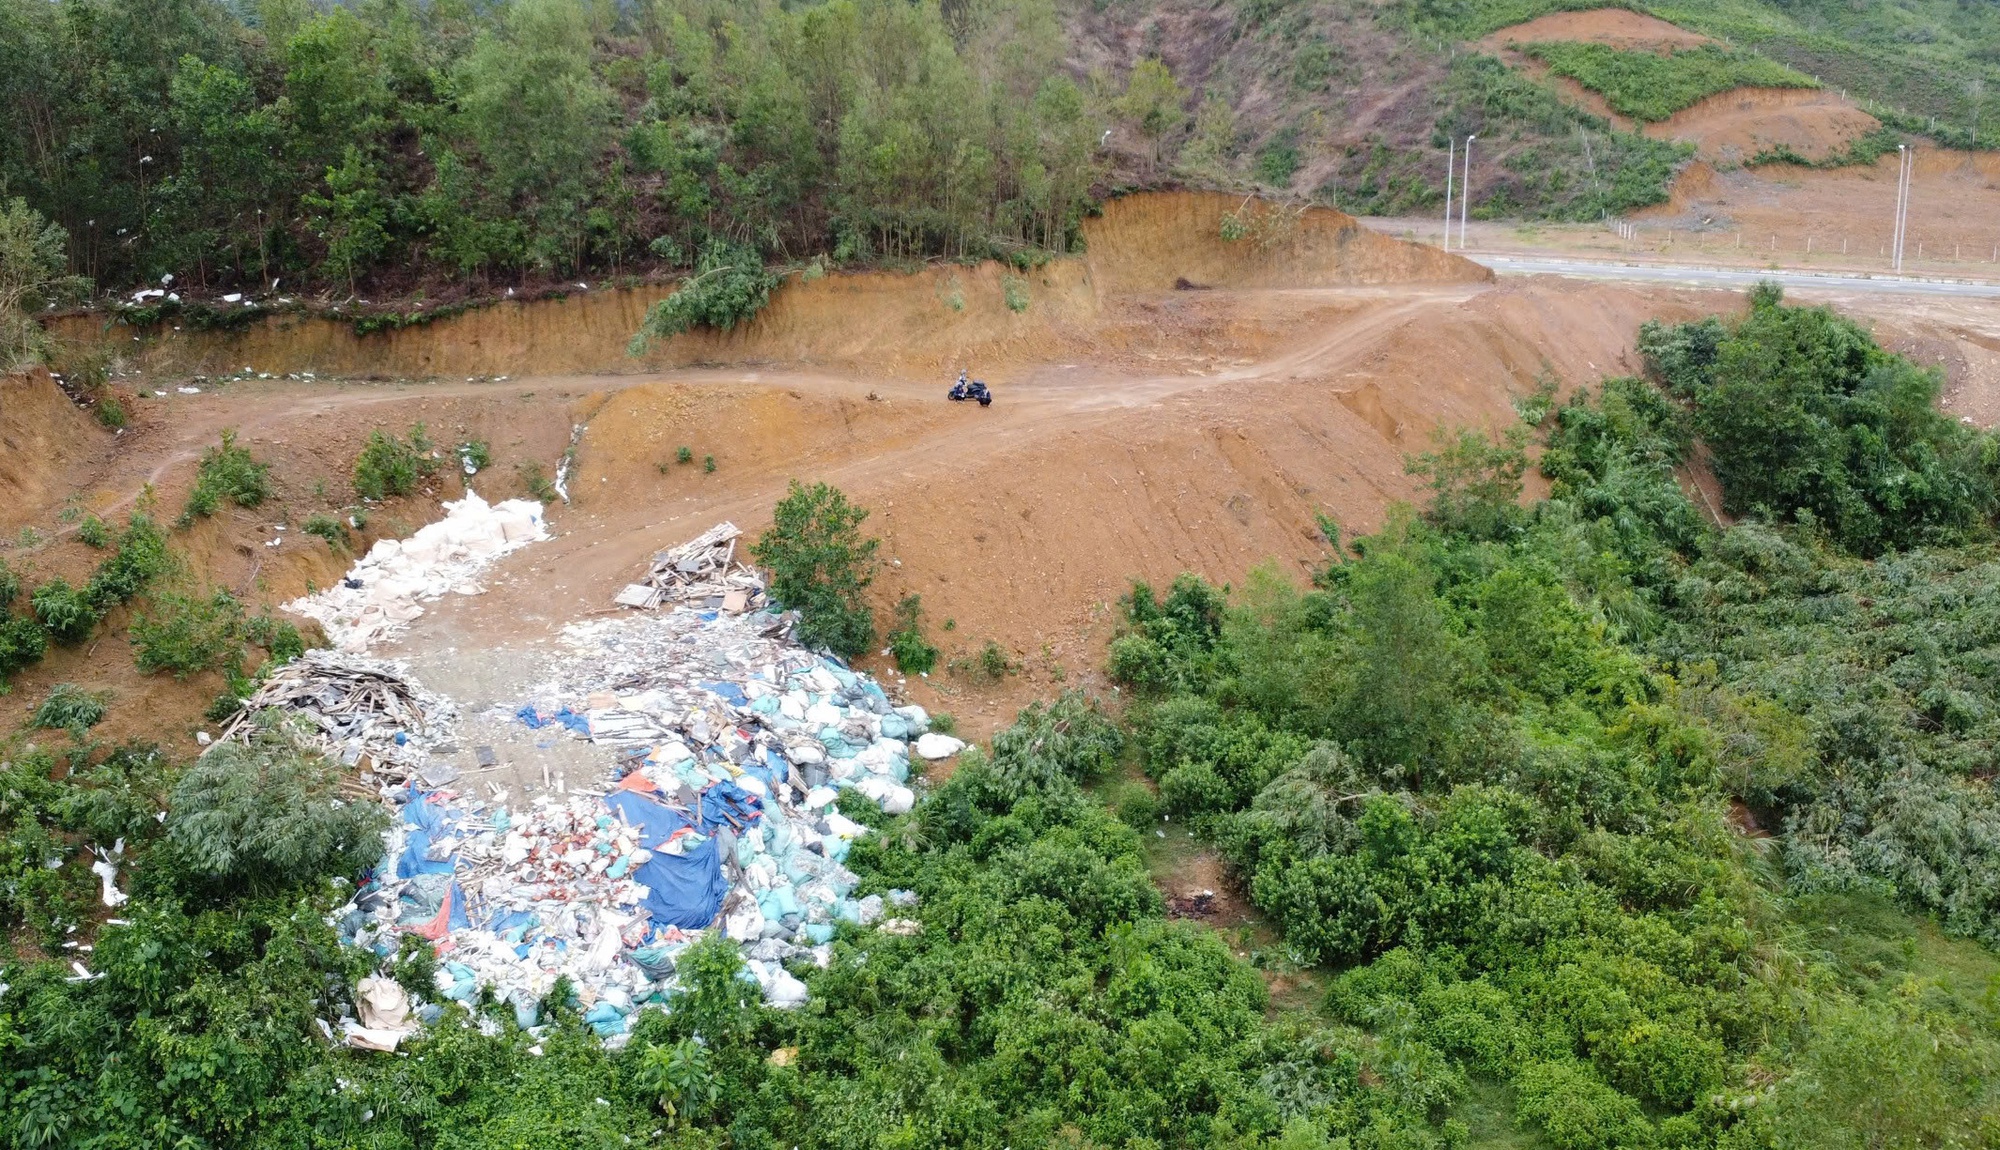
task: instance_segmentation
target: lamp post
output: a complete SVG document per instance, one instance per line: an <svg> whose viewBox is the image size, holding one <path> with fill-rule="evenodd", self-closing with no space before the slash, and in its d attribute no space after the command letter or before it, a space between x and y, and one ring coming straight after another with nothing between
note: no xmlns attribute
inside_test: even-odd
<svg viewBox="0 0 2000 1150"><path fill-rule="evenodd" d="M1446 252L1450 250L1449 236L1450 228L1450 207L1453 196L1453 182L1456 165L1456 139L1448 136L1447 186L1444 201L1444 220L1443 247Z"/></svg>
<svg viewBox="0 0 2000 1150"><path fill-rule="evenodd" d="M1464 178L1461 184L1462 193L1461 210L1461 238L1460 249L1464 250L1468 246L1467 233L1467 218L1469 211L1469 199L1472 144L1477 139L1475 135L1468 135L1466 143Z"/></svg>

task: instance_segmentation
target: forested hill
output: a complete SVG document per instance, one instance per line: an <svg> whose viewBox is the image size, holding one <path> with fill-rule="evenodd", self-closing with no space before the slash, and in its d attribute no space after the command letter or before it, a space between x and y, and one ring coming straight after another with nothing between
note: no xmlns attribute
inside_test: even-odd
<svg viewBox="0 0 2000 1150"><path fill-rule="evenodd" d="M209 0L0 0L0 184L68 230L75 271L112 286L175 274L184 285L268 284L277 279L390 290L424 278L622 272L644 264L688 265L713 240L751 246L779 261L1066 250L1093 180L1103 103L1059 67L1065 42L1052 0L1011 0L955 6L864 0L809 6L691 0L622 6L585 0L523 0L510 4L370 0L347 8L280 0L231 7Z"/></svg>
<svg viewBox="0 0 2000 1150"><path fill-rule="evenodd" d="M1366 214L1429 213L1440 201L1447 138L1477 133L1475 216L1594 220L1662 201L1690 148L1618 126L1476 46L1481 37L1552 11L1597 7L1594 0L714 0L0 0L0 204L13 196L66 230L70 270L110 292L175 276L177 288L224 292L248 287L428 300L511 285L694 267L715 243L780 264L995 256L1023 261L1071 249L1090 203L1125 186L1166 183L1290 193ZM1989 89L2000 93L2000 7L1966 0L1914 0L1900 4L1685 0L1632 6L1727 45L1732 76L1780 75L1850 93L1892 129L1953 146L1994 140L2000 116L1982 117ZM1682 81L1710 56L1651 64Z"/></svg>

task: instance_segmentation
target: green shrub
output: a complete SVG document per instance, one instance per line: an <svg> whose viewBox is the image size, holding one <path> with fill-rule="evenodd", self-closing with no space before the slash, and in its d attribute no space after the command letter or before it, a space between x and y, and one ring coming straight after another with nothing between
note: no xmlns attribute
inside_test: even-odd
<svg viewBox="0 0 2000 1150"><path fill-rule="evenodd" d="M940 734L951 735L957 730L954 716L947 712L937 712L928 716L928 726L930 730Z"/></svg>
<svg viewBox="0 0 2000 1150"><path fill-rule="evenodd" d="M108 392L101 392L93 404L93 411L96 421L104 428L115 431L129 426L130 419L129 414L122 400Z"/></svg>
<svg viewBox="0 0 2000 1150"><path fill-rule="evenodd" d="M93 573L86 589L91 606L100 613L114 606L128 602L155 580L174 569L175 563L167 544L167 537L147 515L134 512L120 536L117 548Z"/></svg>
<svg viewBox="0 0 2000 1150"><path fill-rule="evenodd" d="M155 594L146 612L135 618L129 630L139 670L149 673L169 670L179 679L200 671L218 669L236 672L242 664L247 629L241 604L225 590L217 590L205 597L176 593Z"/></svg>
<svg viewBox="0 0 2000 1150"><path fill-rule="evenodd" d="M75 588L58 575L37 588L31 598L34 614L41 625L56 642L66 646L76 645L89 636L102 615L93 603L87 588Z"/></svg>
<svg viewBox="0 0 2000 1150"><path fill-rule="evenodd" d="M519 465L519 472L525 488L531 496L544 504L550 504L560 498L560 494L541 466L532 462Z"/></svg>
<svg viewBox="0 0 2000 1150"><path fill-rule="evenodd" d="M106 709L106 701L103 695L86 691L73 684L63 683L55 686L33 714L32 723L38 728L82 731L94 726L102 720Z"/></svg>
<svg viewBox="0 0 2000 1150"><path fill-rule="evenodd" d="M372 432L354 467L353 486L358 495L366 499L379 500L408 494L415 490L419 482L435 474L438 465L423 423L412 425L406 440L377 428Z"/></svg>
<svg viewBox="0 0 2000 1150"><path fill-rule="evenodd" d="M1159 795L1143 783L1135 780L1124 783L1113 790L1110 796L1110 805L1121 821L1137 830L1150 830L1160 819L1162 804Z"/></svg>
<svg viewBox="0 0 2000 1150"><path fill-rule="evenodd" d="M0 615L5 615L22 592L23 586L19 577L4 560L0 558Z"/></svg>
<svg viewBox="0 0 2000 1150"><path fill-rule="evenodd" d="M315 513L307 518L301 528L304 533L322 538L332 550L339 552L347 548L347 532L345 524L341 518L323 513Z"/></svg>
<svg viewBox="0 0 2000 1150"><path fill-rule="evenodd" d="M851 504L842 492L822 482L808 487L793 479L786 496L774 507L774 525L758 539L750 551L757 562L771 572L770 594L780 605L800 611L798 638L808 646L822 647L848 659L862 654L874 644L874 622L861 594L873 580L879 540L862 537L859 528L869 511Z"/></svg>
<svg viewBox="0 0 2000 1150"><path fill-rule="evenodd" d="M976 659L977 669L991 679L998 680L1017 670L1018 666L1009 658L1005 650L995 641L989 639L982 647Z"/></svg>
<svg viewBox="0 0 2000 1150"><path fill-rule="evenodd" d="M694 457L691 446L683 445L676 449L675 456L676 462L684 465L692 462Z"/></svg>
<svg viewBox="0 0 2000 1150"><path fill-rule="evenodd" d="M715 457L711 454L703 456L703 469L704 473L711 474L717 470L717 463Z"/></svg>
<svg viewBox="0 0 2000 1150"><path fill-rule="evenodd" d="M1013 275L1003 275L1002 282L1004 302L1008 309L1016 313L1024 313L1030 305L1029 286L1024 278Z"/></svg>
<svg viewBox="0 0 2000 1150"><path fill-rule="evenodd" d="M219 885L252 892L280 890L335 876L354 876L381 856L380 834L390 816L377 802L342 802L337 790L341 769L326 757L301 749L281 726L265 726L250 745L231 741L213 747L184 772L172 790L165 833L188 871Z"/></svg>
<svg viewBox="0 0 2000 1150"><path fill-rule="evenodd" d="M778 277L766 271L760 254L752 247L734 244L718 237L710 240L699 261L695 274L664 300L653 305L631 343L631 354L643 355L654 341L667 339L697 327L726 331L753 318L768 304L772 290L780 283Z"/></svg>
<svg viewBox="0 0 2000 1150"><path fill-rule="evenodd" d="M76 534L79 541L94 549L102 549L110 546L113 540L111 529L101 518L94 514L89 514L79 523Z"/></svg>
<svg viewBox="0 0 2000 1150"><path fill-rule="evenodd" d="M0 614L0 692L5 690L7 678L40 660L46 652L48 637L47 631L35 617L10 617Z"/></svg>
<svg viewBox="0 0 2000 1150"><path fill-rule="evenodd" d="M899 602L895 611L896 625L888 637L891 653L899 670L906 674L924 674L934 669L939 653L938 648L927 640L923 630L923 614L920 595L909 595Z"/></svg>
<svg viewBox="0 0 2000 1150"><path fill-rule="evenodd" d="M1693 424L1711 450L1727 511L1814 523L1851 551L1871 556L1893 548L1959 541L1989 533L1996 499L1995 469L1987 464L1993 441L1935 410L1943 377L1881 348L1864 328L1824 307L1786 307L1776 285L1763 285L1753 296L1750 312L1737 320L1642 326L1638 347L1659 379L1694 405Z"/></svg>
<svg viewBox="0 0 2000 1150"><path fill-rule="evenodd" d="M234 430L224 430L220 445L205 452L198 466L196 480L178 525L185 528L197 518L215 515L224 498L240 507L250 508L260 505L269 495L269 465L256 461L247 448L237 447Z"/></svg>

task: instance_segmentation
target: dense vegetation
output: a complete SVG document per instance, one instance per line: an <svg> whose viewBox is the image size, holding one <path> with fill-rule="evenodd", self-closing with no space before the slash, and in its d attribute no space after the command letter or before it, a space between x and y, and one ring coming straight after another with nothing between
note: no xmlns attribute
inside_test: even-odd
<svg viewBox="0 0 2000 1150"><path fill-rule="evenodd" d="M1650 365L1663 380L1686 376L1670 349L1705 345L1691 410L1647 380L1614 380L1547 413L1542 465L1554 492L1530 510L1518 507L1521 445L1462 435L1414 462L1437 493L1424 519L1406 515L1338 552L1308 591L1260 574L1234 598L1186 576L1163 599L1137 587L1111 669L1148 700L1135 712L1146 765L1168 810L1215 842L1298 960L1336 970L1329 1008L1353 1024L1408 1034L1431 1065L1441 1106L1482 1080L1506 1084L1520 1118L1557 1147L1991 1145L2000 1108L2000 979L1900 964L1893 980L1856 979L1833 955L1799 945L1801 923L1884 915L1888 899L1936 916L1947 930L2000 946L2000 805L1989 769L2000 689L1991 655L1992 507L1903 510L1910 540L1964 545L1859 559L1886 541L1783 504L1722 530L1675 483L1698 430L1822 418L1877 447L1861 460L1823 440L1770 435L1708 440L1733 507L1760 504L1739 477L1759 474L1779 490L1852 489L1898 459L1929 458L1943 417L1829 417L1827 398L1856 392L1855 361L1928 402L1936 382L1823 310L1786 308L1766 289L1743 320L1649 332ZM1967 492L1989 489L1990 438L1935 463Z"/></svg>
<svg viewBox="0 0 2000 1150"><path fill-rule="evenodd" d="M1522 52L1547 64L1554 74L1576 80L1583 88L1602 94L1613 111L1641 121L1661 121L1709 96L1745 86L1791 88L1814 87L1813 80L1770 60L1752 54L1705 45L1666 53L1622 50L1595 43L1545 42L1523 45Z"/></svg>
<svg viewBox="0 0 2000 1150"><path fill-rule="evenodd" d="M685 0L622 4L562 0L312 3L307 0L0 0L0 185L67 231L71 269L110 286L174 275L180 288L308 282L351 293L372 282L620 272L636 265L692 266L718 242L778 259L1005 255L1026 248L1068 249L1096 167L1092 145L1103 127L1098 98L1054 67L1064 45L1050 0L949 5L847 0L812 6Z"/></svg>

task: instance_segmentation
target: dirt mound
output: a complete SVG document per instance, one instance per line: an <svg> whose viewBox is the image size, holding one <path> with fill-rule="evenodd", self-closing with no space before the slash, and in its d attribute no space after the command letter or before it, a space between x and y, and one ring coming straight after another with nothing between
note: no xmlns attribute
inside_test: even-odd
<svg viewBox="0 0 2000 1150"><path fill-rule="evenodd" d="M1552 13L1490 33L1477 43L1481 49L1492 52L1514 44L1549 42L1576 42L1595 43L1622 50L1664 51L1671 49L1693 47L1712 42L1709 38L1655 17L1620 8L1605 8L1582 11Z"/></svg>
<svg viewBox="0 0 2000 1150"><path fill-rule="evenodd" d="M69 471L94 451L100 440L110 436L68 398L45 369L35 368L20 374L0 374L0 506L17 508L41 505L68 492Z"/></svg>
<svg viewBox="0 0 2000 1150"><path fill-rule="evenodd" d="M1267 204L1250 197L1208 192L1172 192L1130 196L1106 203L1102 217L1086 222L1087 260L1100 291L1111 293L1166 291L1185 280L1191 286L1243 288L1290 288L1374 284L1467 283L1491 281L1486 268L1426 245L1392 239L1363 229L1353 217L1328 208ZM1238 239L1224 239L1225 218L1234 219L1243 229Z"/></svg>
<svg viewBox="0 0 2000 1150"><path fill-rule="evenodd" d="M1644 130L1650 137L1694 143L1702 160L1728 164L1742 164L1765 152L1786 148L1805 160L1818 161L1845 150L1851 143L1880 127L1880 121L1832 92L1809 89L1741 88L1709 97Z"/></svg>

